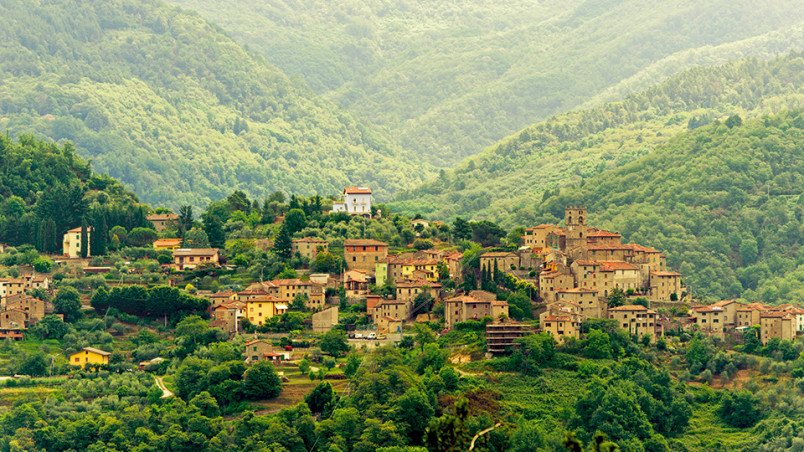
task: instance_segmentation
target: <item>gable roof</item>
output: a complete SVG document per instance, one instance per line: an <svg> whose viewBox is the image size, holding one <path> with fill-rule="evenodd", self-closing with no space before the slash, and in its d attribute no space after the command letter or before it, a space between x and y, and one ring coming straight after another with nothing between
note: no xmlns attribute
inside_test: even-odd
<svg viewBox="0 0 804 452"><path fill-rule="evenodd" d="M103 356L108 356L112 354L111 352L107 352L96 348L90 347L83 347L81 350L93 353L99 354Z"/></svg>

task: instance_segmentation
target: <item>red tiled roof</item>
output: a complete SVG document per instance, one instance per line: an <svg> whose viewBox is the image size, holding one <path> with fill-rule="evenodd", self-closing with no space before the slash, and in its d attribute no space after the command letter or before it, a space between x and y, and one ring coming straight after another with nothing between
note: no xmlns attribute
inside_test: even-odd
<svg viewBox="0 0 804 452"><path fill-rule="evenodd" d="M578 288L567 289L563 290L559 290L558 293L597 293L598 291L599 290L595 290L586 288L582 288L578 287Z"/></svg>
<svg viewBox="0 0 804 452"><path fill-rule="evenodd" d="M246 301L246 303L258 303L262 302L273 303L278 303L282 302L283 303L287 301L274 297L266 295L267 296L259 296Z"/></svg>
<svg viewBox="0 0 804 452"><path fill-rule="evenodd" d="M602 261L598 263L600 263L602 271L629 270L638 270L638 267L632 264L626 262L616 261Z"/></svg>
<svg viewBox="0 0 804 452"><path fill-rule="evenodd" d="M345 239L344 242L344 246L378 246L387 247L388 245L386 243L371 239Z"/></svg>
<svg viewBox="0 0 804 452"><path fill-rule="evenodd" d="M572 321L572 317L570 316L562 316L550 315L546 317L545 316L544 321Z"/></svg>
<svg viewBox="0 0 804 452"><path fill-rule="evenodd" d="M182 239L178 238L162 238L164 239L159 239L153 242L153 247L160 246L177 246L181 244L182 243Z"/></svg>
<svg viewBox="0 0 804 452"><path fill-rule="evenodd" d="M614 308L610 308L609 311L648 311L648 309L643 306L639 305L625 305L623 306L616 307Z"/></svg>
<svg viewBox="0 0 804 452"><path fill-rule="evenodd" d="M620 237L622 236L618 233L609 232L609 231L600 230L598 231L588 233L587 237Z"/></svg>
<svg viewBox="0 0 804 452"><path fill-rule="evenodd" d="M345 194L370 194L372 193L369 187L347 187L343 190Z"/></svg>
<svg viewBox="0 0 804 452"><path fill-rule="evenodd" d="M219 249L215 248L184 248L182 249L177 249L173 251L173 256L208 256L215 255L219 254Z"/></svg>
<svg viewBox="0 0 804 452"><path fill-rule="evenodd" d="M651 275L662 276L660 277L665 277L681 276L681 274L679 273L667 271L659 271L655 272L651 272Z"/></svg>
<svg viewBox="0 0 804 452"><path fill-rule="evenodd" d="M633 250L632 244L603 244L601 245L592 245L586 246L586 249L591 251L606 250Z"/></svg>

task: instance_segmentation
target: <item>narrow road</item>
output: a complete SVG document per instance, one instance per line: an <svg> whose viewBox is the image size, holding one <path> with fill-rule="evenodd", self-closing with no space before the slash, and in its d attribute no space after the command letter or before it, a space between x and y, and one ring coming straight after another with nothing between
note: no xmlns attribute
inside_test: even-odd
<svg viewBox="0 0 804 452"><path fill-rule="evenodd" d="M166 398L170 397L174 395L172 392L167 389L163 382L161 377L157 376L154 376L157 386L162 390L163 394L161 398Z"/></svg>

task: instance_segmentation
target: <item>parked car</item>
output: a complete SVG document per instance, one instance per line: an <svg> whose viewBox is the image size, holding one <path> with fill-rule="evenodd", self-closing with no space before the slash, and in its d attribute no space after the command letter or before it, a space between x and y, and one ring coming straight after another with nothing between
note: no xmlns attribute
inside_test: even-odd
<svg viewBox="0 0 804 452"><path fill-rule="evenodd" d="M365 337L368 339L376 339L377 336L375 332L371 332Z"/></svg>

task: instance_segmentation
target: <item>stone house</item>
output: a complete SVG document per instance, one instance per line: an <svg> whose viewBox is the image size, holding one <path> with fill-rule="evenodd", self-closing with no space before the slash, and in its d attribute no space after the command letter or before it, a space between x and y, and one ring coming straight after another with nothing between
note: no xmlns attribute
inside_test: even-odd
<svg viewBox="0 0 804 452"><path fill-rule="evenodd" d="M556 301L556 295L558 291L574 288L574 279L569 269L565 268L557 271L546 271L539 274L539 293L542 299L547 303Z"/></svg>
<svg viewBox="0 0 804 452"><path fill-rule="evenodd" d="M291 249L292 255L298 254L302 257L306 258L310 261L313 261L317 256L319 252L326 254L328 251L328 242L322 239L313 237L304 237L306 238L292 240Z"/></svg>
<svg viewBox="0 0 804 452"><path fill-rule="evenodd" d="M526 229L524 234L522 237L523 245L534 250L542 250L550 247L547 245L550 243L548 239L549 234L555 229L555 226L548 224L544 224Z"/></svg>
<svg viewBox="0 0 804 452"><path fill-rule="evenodd" d="M218 248L180 248L173 251L174 261L175 267L179 270L193 269L200 265L211 264L218 266L220 261L220 253Z"/></svg>
<svg viewBox="0 0 804 452"><path fill-rule="evenodd" d="M619 327L627 331L631 335L636 335L639 337L649 334L654 342L658 336L663 335L661 328L657 323L658 314L654 311L639 305L627 305L608 309L609 318L616 320Z"/></svg>
<svg viewBox="0 0 804 452"><path fill-rule="evenodd" d="M273 344L265 340L259 339L257 340L250 341L245 344L245 349L244 356L246 356L245 363L250 365L260 361L271 360L269 355L273 354L274 350Z"/></svg>
<svg viewBox="0 0 804 452"><path fill-rule="evenodd" d="M387 257L388 249L388 244L370 239L348 239L344 241L344 254L348 269L362 270L373 275L375 269L376 263Z"/></svg>
<svg viewBox="0 0 804 452"><path fill-rule="evenodd" d="M772 338L779 338L783 340L793 340L796 336L796 320L794 315L788 312L778 311L766 311L760 314L760 340L764 345Z"/></svg>
<svg viewBox="0 0 804 452"><path fill-rule="evenodd" d="M159 233L163 232L171 223L175 223L179 220L179 216L177 214L170 213L166 214L155 214L149 215L145 218L153 224L155 230Z"/></svg>
<svg viewBox="0 0 804 452"><path fill-rule="evenodd" d="M518 269L520 260L517 254L509 252L488 252L481 255L479 259L480 269L485 268L491 275L496 265L498 270L503 273L509 273L513 270Z"/></svg>
<svg viewBox="0 0 804 452"><path fill-rule="evenodd" d="M498 318L503 315L508 318L508 303L505 301L498 301L494 295L483 291L473 291L468 294L451 298L445 301L445 321L446 327L450 329L454 327L455 323L462 322L469 320L478 320L488 316L494 319Z"/></svg>
<svg viewBox="0 0 804 452"><path fill-rule="evenodd" d="M579 306L579 313L585 321L586 318L606 318L606 313L607 307L606 302L598 297L598 290L579 287L568 289L558 291L556 296L557 302L568 302L573 303Z"/></svg>
<svg viewBox="0 0 804 452"><path fill-rule="evenodd" d="M681 274L674 272L664 271L650 272L650 295L652 300L661 301L672 301L674 293L679 301L682 297Z"/></svg>

